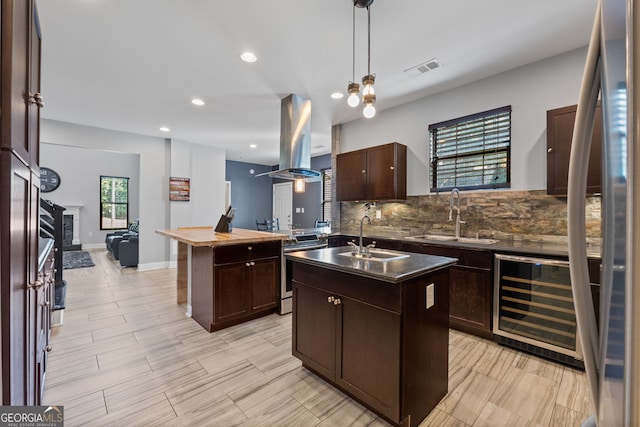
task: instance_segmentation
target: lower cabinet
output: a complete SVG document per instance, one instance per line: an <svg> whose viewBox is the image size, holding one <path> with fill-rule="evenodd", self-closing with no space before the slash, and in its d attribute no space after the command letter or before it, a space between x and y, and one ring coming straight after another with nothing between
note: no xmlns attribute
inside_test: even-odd
<svg viewBox="0 0 640 427"><path fill-rule="evenodd" d="M281 241L214 247L193 247L191 261L192 267L192 318L210 332L250 320L277 311L279 301L281 253Z"/></svg>
<svg viewBox="0 0 640 427"><path fill-rule="evenodd" d="M305 366L395 425L410 426L418 425L446 394L448 382L448 291L449 269L439 270L401 283L389 283L320 267L293 262L291 276L293 292L293 329L292 352ZM426 287L434 285L435 303L429 309L425 307Z"/></svg>
<svg viewBox="0 0 640 427"><path fill-rule="evenodd" d="M294 354L305 360L311 368L327 378L332 378L336 385L362 400L376 404L378 411L394 419L399 409L400 347L400 315L347 297L336 296L331 293L295 282L293 289L297 305L297 329L306 332L297 336Z"/></svg>
<svg viewBox="0 0 640 427"><path fill-rule="evenodd" d="M278 301L277 283L279 274L279 258L268 258L214 266L215 274L215 296L214 323L218 324L249 315L257 311L276 308Z"/></svg>

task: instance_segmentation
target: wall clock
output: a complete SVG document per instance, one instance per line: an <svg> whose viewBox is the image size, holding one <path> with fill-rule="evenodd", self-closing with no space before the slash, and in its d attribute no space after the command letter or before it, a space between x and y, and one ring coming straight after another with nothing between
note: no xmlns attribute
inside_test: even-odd
<svg viewBox="0 0 640 427"><path fill-rule="evenodd" d="M61 180L59 174L55 171L49 168L41 167L40 170L40 188L42 193L50 192L55 190L59 187Z"/></svg>

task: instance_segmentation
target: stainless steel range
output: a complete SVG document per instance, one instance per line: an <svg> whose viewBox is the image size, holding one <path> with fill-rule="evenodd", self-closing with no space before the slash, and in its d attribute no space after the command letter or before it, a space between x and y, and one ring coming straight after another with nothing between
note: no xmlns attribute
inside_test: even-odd
<svg viewBox="0 0 640 427"><path fill-rule="evenodd" d="M287 239L283 241L283 255L290 252L311 250L325 248L328 246L328 230L324 228L312 229L303 229L291 230ZM286 314L292 312L292 289L290 281L287 281L287 263L285 257L282 255L281 276L281 297L280 314Z"/></svg>

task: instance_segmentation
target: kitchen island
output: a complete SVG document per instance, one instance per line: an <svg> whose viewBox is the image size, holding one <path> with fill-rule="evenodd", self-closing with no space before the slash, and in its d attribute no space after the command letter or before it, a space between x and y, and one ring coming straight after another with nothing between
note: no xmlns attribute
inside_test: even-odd
<svg viewBox="0 0 640 427"><path fill-rule="evenodd" d="M202 227L186 227L169 230L156 230L156 233L178 240L177 304L187 303L187 314L204 328L210 332L278 311L280 286L280 271L282 252L282 242L287 236L282 234L234 228L231 233L219 233L209 226Z"/></svg>
<svg viewBox="0 0 640 427"><path fill-rule="evenodd" d="M452 258L388 250L371 250L373 257L369 259L351 255L350 248L338 247L287 254L287 279L293 282L293 325L292 352L306 367L383 417L395 425L410 426L418 425L448 392L449 269L457 260Z"/></svg>

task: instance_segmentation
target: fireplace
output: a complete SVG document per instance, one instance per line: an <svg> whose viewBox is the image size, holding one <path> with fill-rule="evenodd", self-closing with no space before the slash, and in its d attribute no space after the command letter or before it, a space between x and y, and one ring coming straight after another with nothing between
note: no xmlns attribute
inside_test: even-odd
<svg viewBox="0 0 640 427"><path fill-rule="evenodd" d="M80 229L80 209L83 205L65 205L66 210L64 211L63 220L63 250L81 250L81 243L79 235Z"/></svg>

